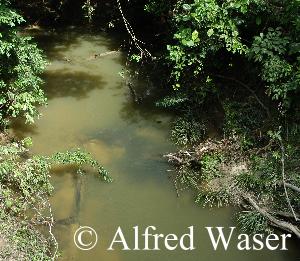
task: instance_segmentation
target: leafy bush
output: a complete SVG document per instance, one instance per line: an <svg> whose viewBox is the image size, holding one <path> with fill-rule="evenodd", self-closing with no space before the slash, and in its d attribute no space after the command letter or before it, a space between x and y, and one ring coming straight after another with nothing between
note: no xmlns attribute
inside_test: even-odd
<svg viewBox="0 0 300 261"><path fill-rule="evenodd" d="M6 236L13 246L16 240L23 242L21 247L16 247L21 251L23 247L28 255L23 260L52 260L49 256L49 251L55 242L49 241L31 224L41 224L53 226L53 216L46 216L51 213L51 208L48 199L52 192L53 188L50 182L50 171L53 166L64 164L70 164L78 166L79 173L82 173L83 167L88 166L92 167L105 181L110 182L111 180L108 173L98 162L93 159L89 153L79 150L68 151L64 153L60 152L48 157L44 156L36 156L28 157L28 139L20 142L9 143L0 145L0 219L5 225L9 227L12 220L18 220L21 225L10 229L18 231L12 235L8 234ZM40 246L35 249L31 247ZM40 259L36 257L44 257Z"/></svg>
<svg viewBox="0 0 300 261"><path fill-rule="evenodd" d="M36 106L40 104L45 104L46 100L44 93L40 87L42 81L39 76L43 71L46 64L40 49L38 49L36 45L31 42L31 38L23 35L17 31L17 27L25 20L14 11L7 7L7 1L1 1L0 6L0 58L1 62L0 67L0 123L2 126L8 123L8 120L13 117L24 116L27 122L33 122L34 118L38 113Z"/></svg>
<svg viewBox="0 0 300 261"><path fill-rule="evenodd" d="M180 117L175 120L171 132L171 138L174 143L180 145L188 145L195 144L200 141L204 137L206 133L206 129L205 125L197 120L192 120L191 118L185 117Z"/></svg>

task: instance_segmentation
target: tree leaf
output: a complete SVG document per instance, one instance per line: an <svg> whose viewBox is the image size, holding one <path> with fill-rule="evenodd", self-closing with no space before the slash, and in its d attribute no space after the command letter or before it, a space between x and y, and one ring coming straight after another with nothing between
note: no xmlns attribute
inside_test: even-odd
<svg viewBox="0 0 300 261"><path fill-rule="evenodd" d="M213 35L214 31L211 27L207 32L207 35L210 37Z"/></svg>

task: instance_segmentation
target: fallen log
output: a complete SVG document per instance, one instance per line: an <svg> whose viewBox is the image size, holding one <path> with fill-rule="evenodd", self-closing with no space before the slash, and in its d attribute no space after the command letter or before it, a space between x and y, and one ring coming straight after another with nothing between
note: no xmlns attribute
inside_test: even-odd
<svg viewBox="0 0 300 261"><path fill-rule="evenodd" d="M110 55L119 53L120 52L117 50L112 51L108 51L103 53L95 54L89 57L88 60L96 59L99 58L104 57Z"/></svg>
<svg viewBox="0 0 300 261"><path fill-rule="evenodd" d="M272 215L266 210L260 207L252 197L246 194L242 194L242 196L244 199L246 201L258 212L266 218L272 225L281 229L289 232L295 234L300 240L300 232L299 228L291 223L278 219Z"/></svg>

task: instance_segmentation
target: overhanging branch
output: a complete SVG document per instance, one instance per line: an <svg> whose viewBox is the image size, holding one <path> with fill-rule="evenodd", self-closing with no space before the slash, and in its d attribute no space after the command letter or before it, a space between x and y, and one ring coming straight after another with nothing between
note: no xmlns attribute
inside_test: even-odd
<svg viewBox="0 0 300 261"><path fill-rule="evenodd" d="M272 215L267 211L259 206L251 196L244 194L243 193L243 198L258 212L262 215L273 225L279 228L292 233L296 235L299 239L300 237L300 232L299 228L291 223L284 221L278 219Z"/></svg>

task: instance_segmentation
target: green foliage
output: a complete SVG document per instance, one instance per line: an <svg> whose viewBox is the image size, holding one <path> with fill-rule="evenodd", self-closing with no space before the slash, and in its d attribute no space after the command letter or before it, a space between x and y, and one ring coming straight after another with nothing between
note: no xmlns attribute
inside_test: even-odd
<svg viewBox="0 0 300 261"><path fill-rule="evenodd" d="M42 206L42 201L46 200L51 193L53 188L49 180L51 166L65 164L72 164L80 167L89 166L93 167L105 181L112 181L108 173L97 161L93 159L89 153L78 150L68 151L64 153L60 152L49 157L43 156L35 156L27 158L25 157L29 150L24 146L28 144L28 140L25 140L19 143L14 142L7 145L0 145L0 179L1 197L4 209L15 214L24 213L33 206Z"/></svg>
<svg viewBox="0 0 300 261"><path fill-rule="evenodd" d="M214 178L217 178L222 176L222 174L220 170L220 166L222 163L224 159L222 154L214 153L210 153L212 154L206 154L202 157L200 162L201 166L201 176L203 180L210 180Z"/></svg>
<svg viewBox="0 0 300 261"><path fill-rule="evenodd" d="M168 12L169 9L171 5L171 3L166 1L154 0L150 0L149 2L148 0L144 7L144 10L148 12L156 15L159 16L164 13Z"/></svg>
<svg viewBox="0 0 300 261"><path fill-rule="evenodd" d="M95 170L96 170L99 175L104 181L108 182L112 182L112 180L107 170L87 152L81 150L81 149L77 149L75 150L64 152L59 152L53 155L50 159L54 164L74 164L80 166L90 166ZM80 168L78 173L82 173Z"/></svg>
<svg viewBox="0 0 300 261"><path fill-rule="evenodd" d="M34 118L38 113L36 106L40 104L45 104L46 99L40 86L42 82L38 75L42 73L46 64L41 52L36 45L31 42L31 38L23 35L17 32L17 27L24 21L22 17L7 7L8 6L1 0L0 7L0 58L1 62L0 67L0 125L6 124L11 117L24 116L27 122L33 122Z"/></svg>
<svg viewBox="0 0 300 261"><path fill-rule="evenodd" d="M264 34L265 33L260 33L260 35L259 36L255 36L253 41L252 46L249 52L249 57L255 59L253 60L261 62L264 60L277 54L277 55L281 55L285 53L286 53L288 44L290 39L286 36L283 35L280 28L272 29L274 28L268 28L268 32Z"/></svg>
<svg viewBox="0 0 300 261"><path fill-rule="evenodd" d="M133 61L139 63L142 59L141 55L137 54L132 54L129 59L131 61Z"/></svg>
<svg viewBox="0 0 300 261"><path fill-rule="evenodd" d="M282 210L291 214L287 201L299 214L299 194L290 186L287 193L283 187L284 171L288 181L293 185L299 187L299 175L295 170L299 169L299 137L298 124L300 117L299 111L300 71L300 44L300 2L295 0L289 1L238 0L226 1L204 0L174 1L151 0L146 4L145 9L159 19L166 32L158 30L158 34L165 34L162 44L166 45L166 51L161 53L160 59L169 71L169 82L172 87L171 95L158 102L157 105L177 112L180 117L175 121L172 131L172 139L176 144L186 146L190 161L181 151L176 154L178 167L179 182L193 188L199 193L196 202L211 206L231 203L236 204L246 203L242 195L247 195L270 214L280 219L285 219L277 213ZM210 101L216 101L223 110L223 128L219 134L225 137L226 142L203 142L206 127L203 123L203 111L208 107L207 111L212 112L217 106ZM242 229L254 232L268 231L268 220L249 206L249 211L241 214L239 219ZM198 162L196 169L191 162ZM278 132L278 126L285 126ZM230 144L233 139L235 144Z"/></svg>
<svg viewBox="0 0 300 261"><path fill-rule="evenodd" d="M28 157L28 146L32 143L28 138L20 142L16 142L0 145L0 219L7 227L13 219L20 220L20 225L14 227L14 233L7 236L13 246L17 242L17 248L19 252L26 251L26 258L21 260L48 260L50 244L35 228L28 225L34 221L37 222L45 218L44 213L48 211L48 197L52 194L53 188L50 182L50 172L52 167L56 165L67 164L76 165L79 169L79 173L83 173L82 171L85 166L91 166L105 181L110 182L111 180L108 173L97 161L93 159L89 153L79 150L68 151L64 153L57 153L51 156L36 156Z"/></svg>
<svg viewBox="0 0 300 261"><path fill-rule="evenodd" d="M230 196L226 189L222 189L224 190L212 191L214 190L202 192L204 191L199 191L195 201L198 205L199 204L204 207L206 206L209 207L219 207L228 206L230 202Z"/></svg>
<svg viewBox="0 0 300 261"><path fill-rule="evenodd" d="M167 96L160 100L156 102L156 106L158 107L167 108L181 107L189 100L187 96L183 94L178 94L175 96Z"/></svg>
<svg viewBox="0 0 300 261"><path fill-rule="evenodd" d="M273 99L283 101L285 109L289 107L291 98L289 94L293 93L299 89L299 60L300 58L299 53L298 40L283 34L283 28L277 27L279 28L268 28L267 33L260 33L260 35L255 37L249 52L249 57L261 65L261 79L266 82L266 86L269 94Z"/></svg>
<svg viewBox="0 0 300 261"><path fill-rule="evenodd" d="M153 14L156 20L167 32L158 30L158 35L165 35L162 42L166 47L166 51L161 53L159 59L167 67L172 94L156 104L161 107L174 110L180 116L175 122L171 132L172 139L176 144L185 146L190 160L181 151L175 156L180 156L177 181L199 191L197 202L211 206L232 203L241 205L243 194L253 198L261 206L277 217L279 210L291 211L287 206L287 197L289 197L293 208L299 213L299 195L290 188L287 194L283 191L283 167L290 183L299 187L299 175L295 171L299 166L296 161L299 157L299 137L297 128L300 117L299 111L300 71L300 41L300 1L289 1L238 0L226 1L205 0L173 1L151 0L145 6L145 10ZM212 112L217 106L210 101L216 101L223 110L219 109L223 114L223 128L218 134L225 137L226 142L203 142L206 127L203 121L203 111ZM268 221L249 206L250 211L241 215L239 221L243 229L257 232L267 231ZM194 161L198 162L196 169L192 166ZM278 126L285 126L277 133ZM208 146L210 153L203 153ZM234 139L234 144L228 145ZM166 84L163 78L162 85ZM284 154L281 147L285 148Z"/></svg>
<svg viewBox="0 0 300 261"><path fill-rule="evenodd" d="M176 186L178 191L177 192L180 190L183 190L187 188L192 188L198 190L199 176L199 174L191 168L184 166L179 172L176 176L174 182Z"/></svg>
<svg viewBox="0 0 300 261"><path fill-rule="evenodd" d="M236 183L239 188L248 193L255 193L256 196L261 204L266 204L270 212L276 213L281 211L285 211L288 213L290 210L287 203L286 195L284 192L284 187L283 182L287 182L299 188L299 174L297 171L298 165L299 149L290 145L286 145L286 149L284 155L282 155L281 150L282 144L275 144L276 140L273 140L274 146L271 150L261 156L252 156L251 161L251 166L247 172L243 172L236 176ZM261 220L261 225L258 219L255 227L255 221L248 220L249 224L246 221L247 218L251 219L250 213L240 219L241 223L245 222L245 227L261 229L263 230L266 225L265 221ZM299 211L299 201L300 199L299 194L292 190L288 190L288 200L290 200L292 206L295 211ZM285 174L288 179L283 179L282 165L284 160ZM261 218L257 212L257 219ZM254 213L252 219L256 219Z"/></svg>
<svg viewBox="0 0 300 261"><path fill-rule="evenodd" d="M212 0L206 1L199 1L195 0L188 4L179 0L175 6L175 15L173 19L176 31L174 37L176 44L168 45L169 54L168 59L174 67L172 71L172 76L175 82L173 86L176 90L181 86L181 82L185 81L189 77L196 77L204 70L207 59L220 50L224 48L233 54L237 53L242 54L247 51L246 45L242 43L238 28L238 25L243 22L241 18L235 14L240 13L246 13L249 6L249 2L241 1L236 1L224 2L220 4L216 1ZM189 76L184 72L190 71Z"/></svg>
<svg viewBox="0 0 300 261"><path fill-rule="evenodd" d="M0 155L1 159L0 166L0 177L1 195L3 207L8 211L11 211L16 214L23 213L33 205L37 203L40 199L45 199L51 192L53 188L49 182L49 172L48 170L50 166L48 162L42 158L38 157L31 158L27 160L22 160L27 150L22 143L13 143L6 145L0 145Z"/></svg>
<svg viewBox="0 0 300 261"><path fill-rule="evenodd" d="M168 38L173 35L173 40L168 40L167 48L168 52L162 56L170 68L170 78L174 89L185 93L187 89L190 93L189 98L194 96L190 94L201 90L204 98L210 94L209 89L203 84L207 78L216 79L215 74L221 70L230 78L241 81L245 78L254 80L249 81L253 86L253 92L261 94L261 87L269 98L277 101L278 108L281 113L287 112L292 105L296 104L296 97L292 94L297 94L300 88L299 57L300 48L299 41L299 35L300 21L299 17L300 7L299 1L285 1L279 4L273 1L251 0L217 1L213 0L201 1L197 0L187 1L180 0L168 2L157 0L152 0L146 6L146 10L167 19L170 27ZM218 84L218 93L224 91L220 88L223 84ZM240 73L241 68L250 68L243 73ZM232 68L235 68L234 75L232 78Z"/></svg>
<svg viewBox="0 0 300 261"><path fill-rule="evenodd" d="M269 229L268 227L268 223L265 217L263 216L259 213L255 211L242 211L238 216L238 223L240 227L243 232L256 234L261 233L263 233Z"/></svg>
<svg viewBox="0 0 300 261"><path fill-rule="evenodd" d="M225 135L230 136L235 135L239 135L242 146L245 149L252 147L256 144L258 140L258 136L262 136L261 128L264 124L266 119L266 113L251 99L249 99L245 102L237 102L228 100L223 103L224 113L224 131Z"/></svg>
<svg viewBox="0 0 300 261"><path fill-rule="evenodd" d="M1 238L5 240L5 244L2 248L0 254L0 260L13 260L36 261L49 261L53 260L49 255L49 243L46 239L38 230L32 229L32 226L24 222L20 222L17 218L7 215L0 209L0 228Z"/></svg>
<svg viewBox="0 0 300 261"><path fill-rule="evenodd" d="M192 119L185 116L183 117L178 117L173 124L173 126L171 130L171 138L174 143L180 145L187 145L194 144L198 142L202 139L203 139L206 133L206 129L205 125L198 120L196 119Z"/></svg>

